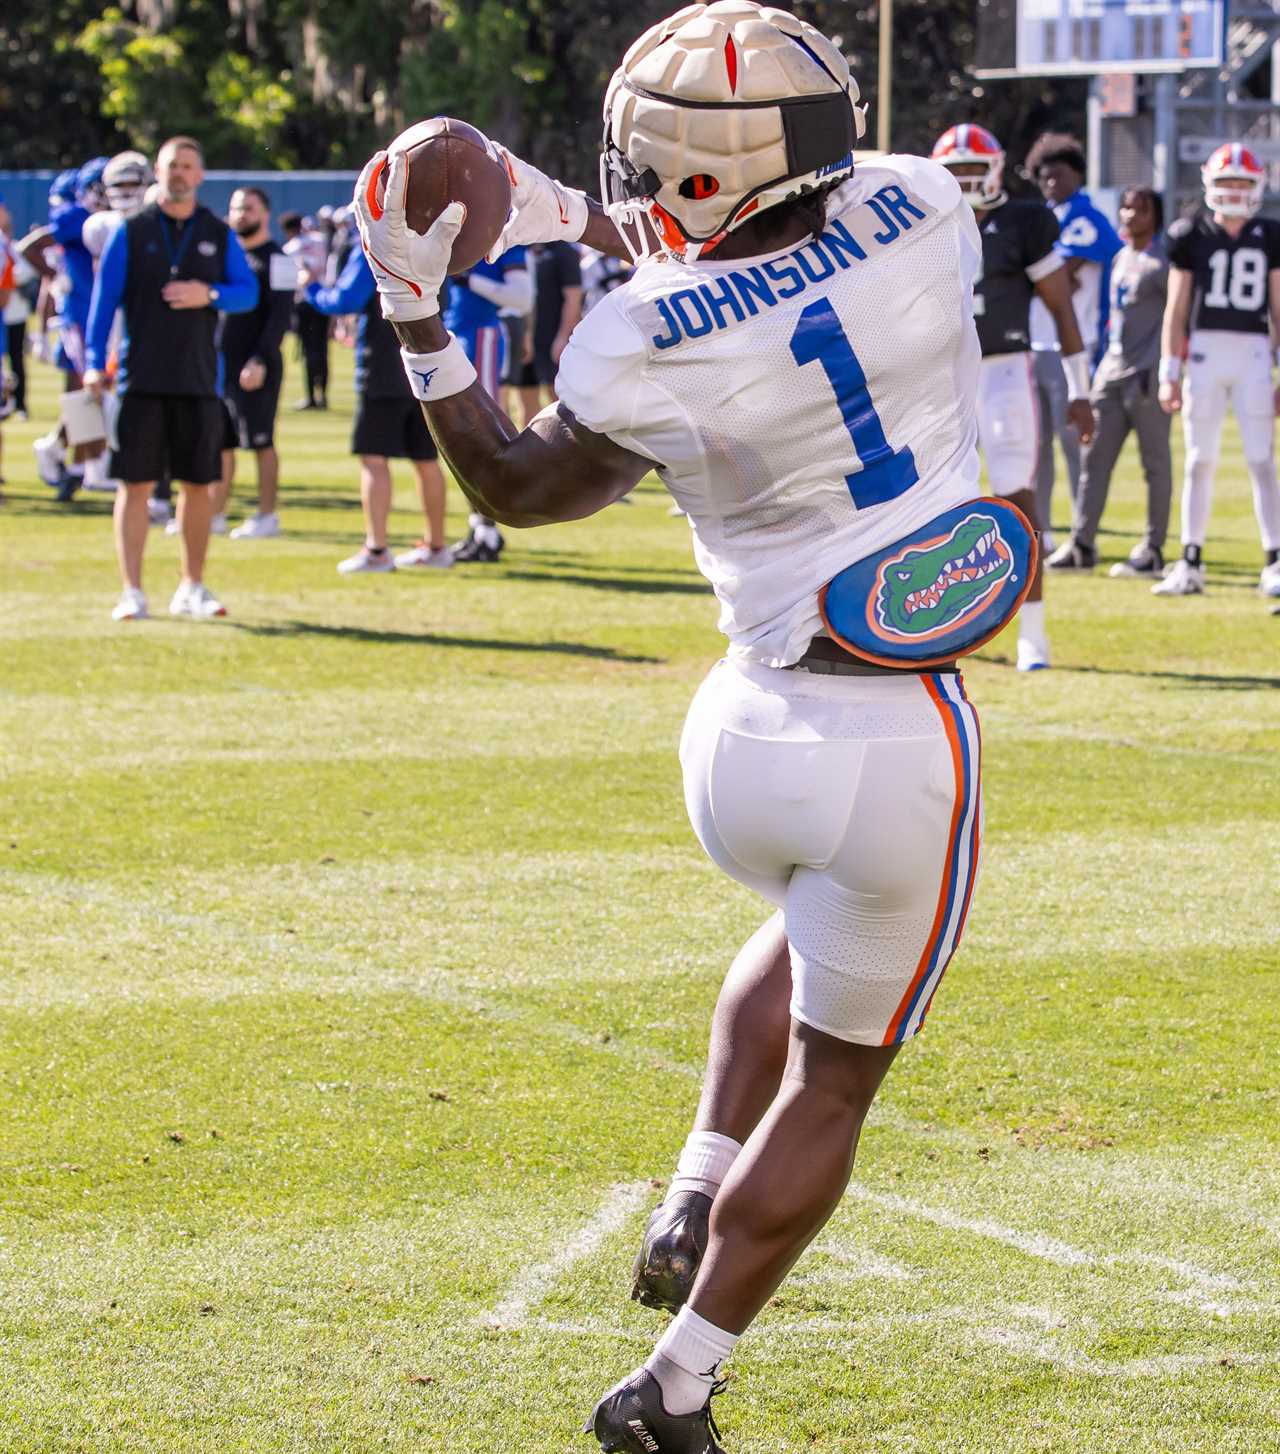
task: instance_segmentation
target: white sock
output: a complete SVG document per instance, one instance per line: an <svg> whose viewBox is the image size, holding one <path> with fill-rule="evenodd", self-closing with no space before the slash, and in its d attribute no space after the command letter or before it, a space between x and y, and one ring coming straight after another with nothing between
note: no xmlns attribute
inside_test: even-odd
<svg viewBox="0 0 1280 1454"><path fill-rule="evenodd" d="M100 485L106 482L107 474L107 455L103 453L91 458L84 462L83 471L86 484Z"/></svg>
<svg viewBox="0 0 1280 1454"><path fill-rule="evenodd" d="M668 1197L680 1192L700 1192L713 1198L742 1148L742 1144L728 1137L714 1132L692 1131L679 1157L675 1175L668 1189Z"/></svg>
<svg viewBox="0 0 1280 1454"><path fill-rule="evenodd" d="M1026 601L1019 611L1019 638L1029 640L1047 651L1047 642L1044 623L1044 601Z"/></svg>
<svg viewBox="0 0 1280 1454"><path fill-rule="evenodd" d="M706 1403L721 1366L731 1353L740 1336L715 1327L687 1306L682 1308L670 1324L644 1366L661 1386L664 1405L669 1413L677 1415L695 1412Z"/></svg>

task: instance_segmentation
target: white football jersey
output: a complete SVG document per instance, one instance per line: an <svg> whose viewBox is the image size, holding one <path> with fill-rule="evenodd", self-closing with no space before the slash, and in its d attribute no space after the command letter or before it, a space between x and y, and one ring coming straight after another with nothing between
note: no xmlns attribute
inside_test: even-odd
<svg viewBox="0 0 1280 1454"><path fill-rule="evenodd" d="M95 263L100 260L113 233L125 220L118 211L100 211L87 216L82 228L82 239L86 248L95 259Z"/></svg>
<svg viewBox="0 0 1280 1454"><path fill-rule="evenodd" d="M648 261L582 319L560 361L556 392L584 426L649 459L691 522L698 565L715 590L731 654L777 667L797 661L821 626L817 593L840 569L903 537L946 509L979 495L975 405L980 356L972 312L972 285L981 263L981 242L972 210L948 170L919 157L890 156L859 167L830 197L823 236L767 256L729 262Z"/></svg>

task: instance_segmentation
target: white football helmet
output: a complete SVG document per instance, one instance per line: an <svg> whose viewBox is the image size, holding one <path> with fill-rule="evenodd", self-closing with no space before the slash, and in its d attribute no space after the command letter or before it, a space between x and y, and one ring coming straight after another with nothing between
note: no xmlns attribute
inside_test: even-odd
<svg viewBox="0 0 1280 1454"><path fill-rule="evenodd" d="M127 218L136 215L144 206L147 189L155 180L154 170L145 155L136 151L127 151L116 155L108 162L103 175L103 183L109 208Z"/></svg>
<svg viewBox="0 0 1280 1454"><path fill-rule="evenodd" d="M605 207L638 261L651 254L645 219L655 228L663 250L680 261L694 261L743 222L774 205L842 180L853 171L853 150L865 130L865 106L859 106L859 89L837 47L817 30L787 12L746 0L719 0L709 4L691 4L647 31L632 45L612 79L605 98L601 190Z"/></svg>
<svg viewBox="0 0 1280 1454"><path fill-rule="evenodd" d="M1266 171L1251 150L1240 142L1223 144L1206 161L1201 171L1206 203L1210 211L1228 217L1253 217L1261 207L1265 189ZM1222 187L1223 181L1245 181L1248 187Z"/></svg>

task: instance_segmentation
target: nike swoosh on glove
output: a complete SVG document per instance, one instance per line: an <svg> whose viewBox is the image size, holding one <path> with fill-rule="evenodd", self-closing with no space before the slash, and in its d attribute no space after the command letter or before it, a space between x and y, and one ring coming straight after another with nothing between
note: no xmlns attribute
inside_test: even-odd
<svg viewBox="0 0 1280 1454"><path fill-rule="evenodd" d="M495 150L506 168L512 185L512 209L502 232L486 258L493 263L512 246L558 241L578 242L589 220L585 192L568 188L495 143Z"/></svg>
<svg viewBox="0 0 1280 1454"><path fill-rule="evenodd" d="M356 184L353 205L364 252L376 282L384 319L405 322L431 317L439 312L438 295L446 276L455 240L467 213L464 203L451 202L424 235L408 227L405 210L408 170L407 154L379 152L365 165ZM377 201L377 183L384 169L387 173L383 203Z"/></svg>

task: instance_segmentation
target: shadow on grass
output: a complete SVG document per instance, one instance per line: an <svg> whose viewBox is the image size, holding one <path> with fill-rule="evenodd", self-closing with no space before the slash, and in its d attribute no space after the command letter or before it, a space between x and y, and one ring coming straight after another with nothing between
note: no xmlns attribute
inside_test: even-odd
<svg viewBox="0 0 1280 1454"><path fill-rule="evenodd" d="M620 652L612 648L573 642L504 640L500 639L446 636L428 632L419 633L352 626L340 626L292 620L267 624L256 624L233 621L226 623L230 628L257 636L284 637L313 636L374 644L426 646L521 653L544 653L568 655L631 664L664 664L665 658Z"/></svg>
<svg viewBox="0 0 1280 1454"><path fill-rule="evenodd" d="M1055 664L1051 670L1056 674L1076 674L1127 677L1170 682L1189 686L1228 691L1267 689L1280 690L1280 677L1247 675L1218 675L1210 673L1182 672L1167 670L1146 670L1112 667ZM974 659L995 667L1013 669L1016 663L1007 656L975 653Z"/></svg>
<svg viewBox="0 0 1280 1454"><path fill-rule="evenodd" d="M513 580L536 583L563 584L615 591L645 594L667 594L710 595L710 587L699 578L688 580L655 579L628 577L611 573L594 576L569 573L553 570L544 573L518 569L505 571L506 577Z"/></svg>

